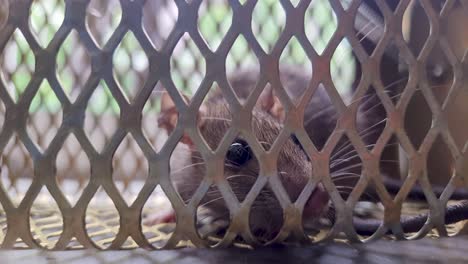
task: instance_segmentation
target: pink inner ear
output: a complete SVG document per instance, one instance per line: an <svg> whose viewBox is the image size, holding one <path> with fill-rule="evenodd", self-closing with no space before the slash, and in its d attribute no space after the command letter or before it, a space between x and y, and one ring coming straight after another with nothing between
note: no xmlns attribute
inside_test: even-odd
<svg viewBox="0 0 468 264"><path fill-rule="evenodd" d="M174 102L168 93L169 92L163 92L161 98L161 112L165 112L173 108L175 108L175 104Z"/></svg>
<svg viewBox="0 0 468 264"><path fill-rule="evenodd" d="M164 92L161 97L161 111L158 118L158 127L159 127L166 130L167 134L170 134L174 129L177 123L178 116L178 112L174 102L167 92Z"/></svg>
<svg viewBox="0 0 468 264"><path fill-rule="evenodd" d="M275 101L275 102L270 112L273 116L279 120L284 120L285 118L285 113L284 108L279 99L280 98L274 97Z"/></svg>
<svg viewBox="0 0 468 264"><path fill-rule="evenodd" d="M258 103L262 110L267 111L265 112L270 112L270 110L274 105L275 102L274 97L273 91L270 85L268 84L264 89L260 95L257 103Z"/></svg>
<svg viewBox="0 0 468 264"><path fill-rule="evenodd" d="M174 106L173 108L167 110L161 111L157 121L158 121L158 127L165 129L168 134L172 132L175 127L177 123L178 114L177 110Z"/></svg>
<svg viewBox="0 0 468 264"><path fill-rule="evenodd" d="M161 97L161 111L158 118L158 127L166 130L168 136L174 130L177 124L179 112L174 102L168 93L164 92ZM200 126L205 120L201 117L206 115L207 112L206 105L201 105L199 108L198 120L199 118L198 125ZM184 133L180 141L182 143L192 146L194 145L192 141L188 135ZM182 94L183 99L186 103L190 103L190 97L184 94Z"/></svg>
<svg viewBox="0 0 468 264"><path fill-rule="evenodd" d="M284 114L284 109L278 97L275 96L273 90L270 85L267 85L259 97L257 104L263 111L267 112L275 118L281 120L283 120L285 115Z"/></svg>
<svg viewBox="0 0 468 264"><path fill-rule="evenodd" d="M175 127L177 123L178 117L178 111L176 106L174 102L170 96L168 92L163 92L161 98L161 111L158 120L158 125L159 127L167 130L168 134L172 132ZM186 104L190 102L190 98L186 95L182 93L182 97Z"/></svg>

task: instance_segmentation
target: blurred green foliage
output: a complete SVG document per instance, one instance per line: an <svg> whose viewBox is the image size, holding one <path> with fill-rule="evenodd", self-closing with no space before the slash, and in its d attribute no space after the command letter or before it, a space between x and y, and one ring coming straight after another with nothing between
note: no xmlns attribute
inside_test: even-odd
<svg viewBox="0 0 468 264"><path fill-rule="evenodd" d="M131 32L126 34L122 42L114 53L114 73L125 94L129 99L133 98L141 87L135 87L135 83L143 83L141 76L147 76L148 66L148 60L140 45ZM177 57L173 56L171 63L172 70L171 75L176 87L189 94L195 91L203 77L205 66L203 58L192 40L182 39L185 43ZM279 1L273 0L258 1L253 14L252 29L263 49L269 52L284 28L285 18L285 13ZM337 25L336 18L327 0L313 1L306 14L306 35L317 53L322 53L333 34ZM214 1L200 9L199 20L199 29L211 49L215 50L220 44L232 21L232 11L228 5L219 1ZM34 70L35 58L21 32L17 30L10 42L17 43L8 48L4 52L16 52L15 56L6 56L17 61L6 62L14 70L11 74L11 80L8 86L11 95L16 101L26 87L31 78L30 73L22 64L28 65ZM63 21L64 7L63 1L37 1L41 6L32 8L31 17L31 24L38 37L40 44L46 47ZM354 80L355 68L349 43L344 39L336 50L331 62L331 74L336 87L341 92L345 92ZM232 70L241 64L247 66L258 63L244 38L240 36L233 45L226 61L228 71ZM90 100L88 110L99 114L105 111L119 112L118 106L104 82L102 81ZM44 80L30 108L31 113L41 109L53 112L60 111L60 104L48 82ZM289 42L281 57L281 63L303 65L308 69L312 69L310 62L298 40L294 36ZM76 50L76 39L68 38L63 44L56 58L58 72L69 63L68 56ZM70 73L59 73L60 82L68 95L75 89L77 81ZM121 9L114 15L121 18ZM152 107L158 106L145 106L145 111Z"/></svg>

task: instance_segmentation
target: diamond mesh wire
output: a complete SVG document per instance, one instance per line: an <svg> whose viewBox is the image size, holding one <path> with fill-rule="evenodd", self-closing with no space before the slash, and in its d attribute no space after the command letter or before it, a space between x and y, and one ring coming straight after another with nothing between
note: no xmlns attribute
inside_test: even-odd
<svg viewBox="0 0 468 264"><path fill-rule="evenodd" d="M385 19L386 30L371 55L365 51L353 25L362 1L311 1L166 1L97 1L82 0L52 1L11 0L1 2L0 25L1 76L0 87L2 128L0 136L2 155L2 187L0 191L0 239L3 247L41 247L59 249L74 247L95 247L102 248L202 246L225 246L234 243L238 235L246 243L258 243L246 226L249 207L268 181L283 206L284 225L276 239L278 243L289 237L303 239L304 233L300 223L301 211L315 183L321 182L329 193L336 210L336 221L325 239L334 239L344 234L350 241L361 241L352 226L353 208L368 184L376 184L378 197L384 208L383 224L371 239L382 237L390 228L397 238L405 237L400 225L401 208L410 189L417 182L421 183L429 203L430 217L416 237L425 236L434 226L440 235L445 234L444 209L457 181L465 177L468 143L457 144L448 127L447 108L463 90L466 56L455 53L440 27L455 8L467 8L463 1L446 1L439 12L431 1L420 1L431 29L419 53L414 54L402 32L402 21L411 1L404 0L393 10L383 1L376 1L379 11ZM297 106L279 89L278 96L288 115L303 115L303 107L322 83L339 117L338 124L321 152L314 148L299 119L289 119L269 152L253 147L255 153L261 153L260 164L262 175L258 180L243 203L237 202L226 180L214 181L210 172L194 195L193 206L208 191L207 187L213 182L223 194L232 217L229 230L224 236L201 237L194 218L194 207L184 205L170 182L169 158L182 134L187 131L206 161L208 172L215 170L221 157L237 133L251 134L247 126L252 106L239 104L227 82L226 72L249 66L259 67L261 75L259 87L268 82L274 87L282 87L279 78L273 78L282 63L300 64L312 74L307 90ZM292 203L282 196L279 178L271 162L291 133L296 134L312 160L314 177L298 200ZM239 113L217 151L209 151L196 127L194 112L214 82L218 83L232 113ZM349 105L340 95L348 92L355 78L356 64L363 70L351 100L361 99L371 86L376 91L387 113L387 124L372 150L368 149L352 122L357 111L357 104ZM330 177L327 166L322 166L344 135L348 138L362 161L362 176L347 200L343 199ZM409 159L407 180L399 193L393 198L383 187L379 172L379 156L393 135ZM437 197L431 192L425 162L434 143L440 135L457 166L443 196ZM384 52L392 43L409 70L409 80L396 106L387 92L379 73ZM424 68L429 63L430 51L437 45L441 45L454 76L445 101L441 106L430 87ZM404 125L406 107L417 90L421 91L431 113L432 124L418 149L413 145ZM155 125L161 102L154 94L161 90L165 87L183 117L163 147ZM178 215L176 225L141 226L141 217L160 208L166 198ZM188 107L176 89L190 94L197 93Z"/></svg>

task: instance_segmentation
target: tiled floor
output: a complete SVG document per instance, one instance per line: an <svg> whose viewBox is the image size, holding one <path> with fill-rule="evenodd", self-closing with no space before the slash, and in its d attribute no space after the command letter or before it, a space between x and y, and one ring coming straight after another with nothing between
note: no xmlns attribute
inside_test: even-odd
<svg viewBox="0 0 468 264"><path fill-rule="evenodd" d="M156 251L133 250L121 251L94 251L80 250L56 252L51 252L35 250L12 250L0 251L0 264L14 264L31 263L35 264L52 263L81 264L79 263L93 264L116 263L120 264L135 263L218 263L226 264L231 263L285 263L289 264L300 263L426 263L468 263L468 236L461 236L456 238L426 239L414 241L380 241L363 245L330 244L301 248L296 247L264 248L253 250L231 249L191 249Z"/></svg>

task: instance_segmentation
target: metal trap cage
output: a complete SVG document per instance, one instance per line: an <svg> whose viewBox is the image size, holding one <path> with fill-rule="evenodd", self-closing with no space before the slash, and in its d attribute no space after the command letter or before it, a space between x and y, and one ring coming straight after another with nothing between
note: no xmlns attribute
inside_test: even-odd
<svg viewBox="0 0 468 264"><path fill-rule="evenodd" d="M381 238L414 239L428 235L443 236L464 231L463 222L446 227L445 209L457 191L463 190L468 173L467 40L463 26L468 20L468 2L463 0L375 1L354 0L246 1L67 0L63 1L3 0L0 4L0 84L1 134L0 242L3 248L41 247L51 249L88 248L172 248L184 246L214 247L258 245L262 243L312 242L340 239L356 242ZM258 162L257 176L241 200L235 188L222 173L229 148L242 135ZM174 165L183 161L183 157L174 157L177 148L187 136L196 148L205 169L189 200L182 198L173 181ZM284 115L280 122L280 129L265 147L251 125L255 104L270 87ZM303 184L292 199L277 161L290 143L292 134L310 164ZM266 188L279 205L275 209L281 212L281 225L268 242L262 242L251 228L249 215L259 208L256 202ZM200 131L197 115L208 98L221 97L230 114L229 126L213 148L209 137ZM304 209L320 185L328 193L330 209L323 228L310 233L304 224ZM305 119L318 112L307 112L309 102L319 105L322 99L327 101L326 109L333 110L314 128L325 132L322 139L311 138ZM177 125L167 135L157 124L163 110L162 96L169 95L178 113ZM199 210L214 189L227 210L227 222L210 220L210 215ZM428 215L416 231L406 233L401 220L422 210ZM366 236L355 231L356 217L372 213L375 230ZM175 210L175 219L154 224L153 215L162 214ZM384 177L401 180L402 186L393 192L384 183ZM409 201L414 186L420 189L422 203ZM367 127L361 123L367 119L366 112L382 117ZM352 183L337 183L338 177L358 174ZM239 92L238 86L250 87L246 96ZM371 199L361 201L370 192Z"/></svg>

